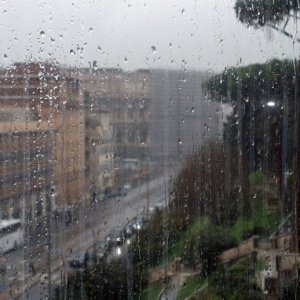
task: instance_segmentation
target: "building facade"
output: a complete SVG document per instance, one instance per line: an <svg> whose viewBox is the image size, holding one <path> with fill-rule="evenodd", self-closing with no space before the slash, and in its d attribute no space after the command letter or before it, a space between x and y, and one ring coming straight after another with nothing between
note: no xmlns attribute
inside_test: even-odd
<svg viewBox="0 0 300 300"><path fill-rule="evenodd" d="M0 121L1 175L0 205L2 218L23 217L29 220L45 215L50 207L54 210L62 206L62 203L74 203L83 187L84 157L84 143L80 141L84 135L84 115L80 113L80 97L79 81L71 74L47 63L16 63L10 67L0 71Z"/></svg>

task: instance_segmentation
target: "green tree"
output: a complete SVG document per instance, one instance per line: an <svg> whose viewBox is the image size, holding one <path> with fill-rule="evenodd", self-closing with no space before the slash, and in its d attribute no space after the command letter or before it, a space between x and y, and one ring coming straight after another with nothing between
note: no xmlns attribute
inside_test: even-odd
<svg viewBox="0 0 300 300"><path fill-rule="evenodd" d="M92 266L76 273L68 279L67 294L67 299L75 299L103 300L107 299L118 300L122 300L127 299L130 294L134 297L138 298L142 291L148 283L148 274L145 270L146 268L139 262L130 266L130 271L127 267L126 261L123 258L118 260L113 260L109 262L105 261L100 261ZM64 293L62 289L58 288L56 291L56 299L58 300L63 299Z"/></svg>
<svg viewBox="0 0 300 300"><path fill-rule="evenodd" d="M264 64L254 64L249 66L236 68L228 68L221 73L210 78L205 84L207 91L211 98L223 103L225 102L231 104L233 108L233 112L225 125L224 136L225 143L230 143L230 152L238 153L236 160L239 168L241 183L242 198L245 202L245 195L249 195L250 191L249 180L249 175L257 170L261 169L268 177L275 176L278 181L282 199L284 199L285 192L283 172L287 165L291 165L296 144L295 137L295 108L296 104L295 98L298 94L299 77L298 75L299 63L291 60L280 60L274 59ZM268 103L273 103L274 107L269 107ZM244 205L247 210L250 205Z"/></svg>
<svg viewBox="0 0 300 300"><path fill-rule="evenodd" d="M219 256L224 250L234 246L235 242L228 236L224 230L220 230L215 225L211 225L196 236L191 236L186 242L186 243L183 255L183 260L186 265L193 267L200 266L202 275L207 276L215 270L216 270L219 265L220 261Z"/></svg>
<svg viewBox="0 0 300 300"><path fill-rule="evenodd" d="M244 300L257 300L264 299L264 297L260 290L256 285L255 280L254 265L254 261L244 262L239 262L234 266L225 268L223 265L220 265L217 271L212 274L209 281L209 288L217 297L213 299L221 299Z"/></svg>
<svg viewBox="0 0 300 300"><path fill-rule="evenodd" d="M237 173L236 164L232 161L227 165L223 144L221 143L212 143L202 147L188 158L176 179L174 183L174 196L170 206L170 218L175 223L174 226L180 232L184 230L196 220L199 216L207 216L215 223L221 223L226 219L230 219L231 211L236 206L230 194L234 185L235 177Z"/></svg>
<svg viewBox="0 0 300 300"><path fill-rule="evenodd" d="M288 23L291 19L299 19L298 15L297 15L300 9L300 2L297 0L237 0L235 4L235 11L238 18L242 23L248 26L254 26L255 28L259 28L265 26L273 29L281 33L290 38L294 39L298 42L300 42L300 39L296 37L296 39L291 33L286 30Z"/></svg>

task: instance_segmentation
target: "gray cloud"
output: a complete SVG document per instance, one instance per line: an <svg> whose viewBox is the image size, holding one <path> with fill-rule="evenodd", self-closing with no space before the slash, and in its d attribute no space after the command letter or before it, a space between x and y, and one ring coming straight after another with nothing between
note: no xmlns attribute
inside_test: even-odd
<svg viewBox="0 0 300 300"><path fill-rule="evenodd" d="M220 70L229 65L245 64L264 61L273 57L294 57L299 51L299 45L293 45L291 41L276 32L272 40L268 39L268 34L262 30L248 29L237 21L233 9L234 1L208 0L163 0L135 1L113 0L91 1L52 0L37 1L27 0L6 1L1 6L2 16L0 20L0 29L2 33L0 44L0 53L1 61L5 64L26 59L49 60L68 65L87 65L89 61L96 60L100 66L114 67L119 66L125 69L166 67L210 70Z"/></svg>

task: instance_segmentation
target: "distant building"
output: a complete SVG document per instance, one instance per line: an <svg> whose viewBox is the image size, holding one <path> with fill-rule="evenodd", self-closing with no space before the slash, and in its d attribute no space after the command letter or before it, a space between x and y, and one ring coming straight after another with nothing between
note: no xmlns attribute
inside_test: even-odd
<svg viewBox="0 0 300 300"><path fill-rule="evenodd" d="M206 101L202 85L206 77L204 73L193 71L188 72L176 70L138 70L126 73L119 69L95 69L82 70L82 81L85 90L89 92L93 101L92 106L104 109L110 113L113 131L115 164L122 163L123 158L136 158L145 161L145 157L159 164L175 162L191 153L206 141L218 138L220 128L218 120L218 106L213 103Z"/></svg>
<svg viewBox="0 0 300 300"><path fill-rule="evenodd" d="M109 112L99 108L96 108L90 105L93 101L89 94L85 93L85 145L86 181L88 197L94 200L99 193L112 186L113 171L114 169L113 165L112 136L111 116Z"/></svg>
<svg viewBox="0 0 300 300"><path fill-rule="evenodd" d="M56 129L50 129L46 121L40 122L33 121L23 122L12 122L0 120L0 206L1 218L21 218L24 209L28 221L45 214L47 197L49 197L49 192L53 175L55 170L54 158L55 154L52 149L55 139Z"/></svg>
<svg viewBox="0 0 300 300"><path fill-rule="evenodd" d="M60 103L57 116L58 128L56 151L56 173L55 178L57 210L62 210L64 206L73 206L86 201L85 194L86 185L85 176L85 119L83 97L80 81L77 74L68 71L61 71L60 92Z"/></svg>
<svg viewBox="0 0 300 300"><path fill-rule="evenodd" d="M206 77L205 73L194 71L164 70L152 70L150 78L150 94L151 104L150 111L151 115L150 120L150 135L151 145L150 156L153 161L160 161L163 163L171 163L181 161L185 157L191 153L206 141L216 139L218 135L218 128L217 105L213 103L206 101L202 85Z"/></svg>
<svg viewBox="0 0 300 300"><path fill-rule="evenodd" d="M121 70L117 69L90 69L82 71L82 80L84 88L90 95L92 101L91 110L99 108L107 111L110 115L110 119L113 135L113 149L115 160L113 161L117 164L122 162L122 158L131 157L145 158L148 152L149 142L149 85L148 79L150 74L148 70L142 70L131 73L125 73Z"/></svg>

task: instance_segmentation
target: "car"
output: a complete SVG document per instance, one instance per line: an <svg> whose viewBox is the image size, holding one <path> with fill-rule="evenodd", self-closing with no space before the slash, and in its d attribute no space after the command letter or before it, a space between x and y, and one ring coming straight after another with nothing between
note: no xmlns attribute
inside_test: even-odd
<svg viewBox="0 0 300 300"><path fill-rule="evenodd" d="M155 204L155 208L158 210L161 210L165 208L166 207L166 203L165 205L164 201L159 201L159 202Z"/></svg>
<svg viewBox="0 0 300 300"><path fill-rule="evenodd" d="M113 248L115 246L119 246L123 245L124 241L125 241L123 229L119 228L115 228L115 229L111 231L107 238L108 246L109 249Z"/></svg>
<svg viewBox="0 0 300 300"><path fill-rule="evenodd" d="M150 216L154 215L155 211L156 213L156 208L152 206L149 206L148 210L147 211L147 215Z"/></svg>
<svg viewBox="0 0 300 300"><path fill-rule="evenodd" d="M97 257L101 259L105 258L108 255L109 251L109 247L108 242L104 240L104 241L99 242L96 248L97 253Z"/></svg>
<svg viewBox="0 0 300 300"><path fill-rule="evenodd" d="M97 200L100 201L105 201L103 200L107 199L107 197L105 193L99 193L101 194L97 196Z"/></svg>
<svg viewBox="0 0 300 300"><path fill-rule="evenodd" d="M42 273L40 279L40 284L42 285L46 285L48 283L49 279L48 274L43 272Z"/></svg>
<svg viewBox="0 0 300 300"><path fill-rule="evenodd" d="M7 260L5 256L4 255L0 255L0 274L4 274L6 271L6 260Z"/></svg>
<svg viewBox="0 0 300 300"><path fill-rule="evenodd" d="M126 225L124 229L124 236L127 240L128 239L132 236L133 232L132 223L131 225L130 223Z"/></svg>
<svg viewBox="0 0 300 300"><path fill-rule="evenodd" d="M127 183L129 184L124 184L123 189L128 192L129 191L130 191L132 187L131 184Z"/></svg>
<svg viewBox="0 0 300 300"><path fill-rule="evenodd" d="M74 254L69 263L70 267L75 268L83 268L87 266L89 259L89 253L86 251L81 251Z"/></svg>
<svg viewBox="0 0 300 300"><path fill-rule="evenodd" d="M134 231L139 231L141 228L142 230L142 228L144 224L144 218L141 216L139 216L135 219L134 220L132 224L132 227Z"/></svg>
<svg viewBox="0 0 300 300"><path fill-rule="evenodd" d="M128 191L122 188L117 188L117 189L112 191L111 196L111 197L115 198L113 197L120 197L125 196L129 193L126 192Z"/></svg>

